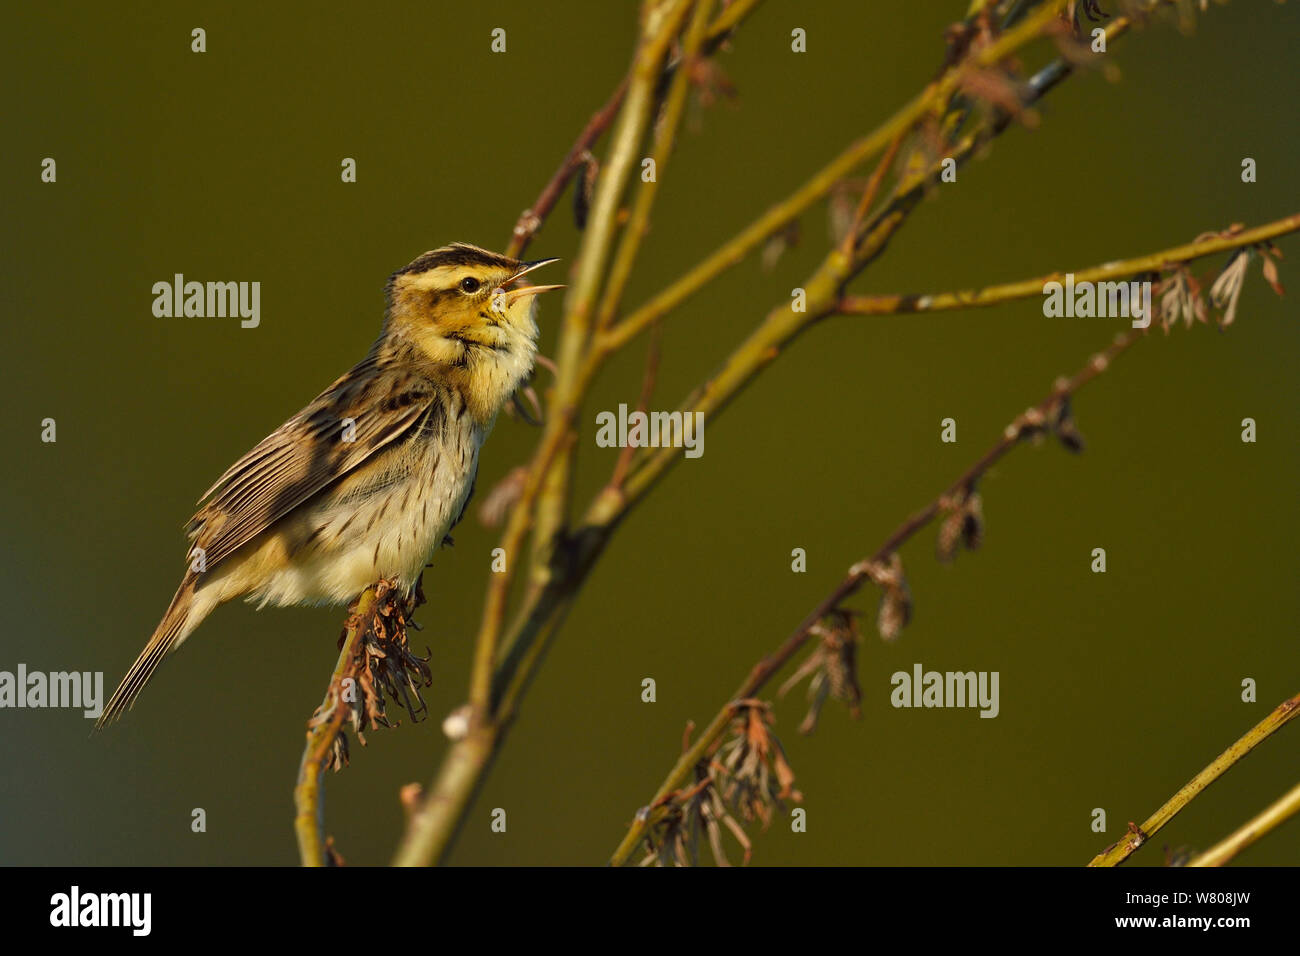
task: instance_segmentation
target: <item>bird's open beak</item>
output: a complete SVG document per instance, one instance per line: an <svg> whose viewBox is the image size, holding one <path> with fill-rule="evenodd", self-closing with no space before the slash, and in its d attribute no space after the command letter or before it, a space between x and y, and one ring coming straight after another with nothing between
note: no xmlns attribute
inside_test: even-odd
<svg viewBox="0 0 1300 956"><path fill-rule="evenodd" d="M510 289L509 286L526 274L538 268L554 262L560 261L557 257L521 263L521 268L502 285L506 301L510 302L517 298L551 290L565 288L565 285L528 285Z"/></svg>

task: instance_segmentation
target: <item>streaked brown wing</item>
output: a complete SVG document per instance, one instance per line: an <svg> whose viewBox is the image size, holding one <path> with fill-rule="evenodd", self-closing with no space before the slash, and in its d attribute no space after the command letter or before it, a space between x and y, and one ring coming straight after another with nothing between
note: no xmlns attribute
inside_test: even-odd
<svg viewBox="0 0 1300 956"><path fill-rule="evenodd" d="M230 467L202 497L207 500L186 527L193 542L203 549L209 569L327 486L351 472L377 452L402 437L428 412L436 394L427 383L399 372L385 371L371 356L358 365ZM344 420L351 418L355 423L355 440L344 441Z"/></svg>

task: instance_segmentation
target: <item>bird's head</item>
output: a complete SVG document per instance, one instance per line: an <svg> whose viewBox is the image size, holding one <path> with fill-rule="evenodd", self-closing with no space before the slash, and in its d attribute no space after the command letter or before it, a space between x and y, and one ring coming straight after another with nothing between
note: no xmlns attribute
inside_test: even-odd
<svg viewBox="0 0 1300 956"><path fill-rule="evenodd" d="M495 412L531 371L537 348L536 294L563 286L525 284L524 276L555 258L526 262L458 242L424 254L391 276L387 289L386 334L399 337L414 347L420 358L466 392L476 406Z"/></svg>

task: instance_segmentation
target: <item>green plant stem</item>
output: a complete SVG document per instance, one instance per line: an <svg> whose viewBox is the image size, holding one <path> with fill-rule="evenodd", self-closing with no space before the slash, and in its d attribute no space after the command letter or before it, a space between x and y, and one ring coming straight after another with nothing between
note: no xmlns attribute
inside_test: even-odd
<svg viewBox="0 0 1300 956"><path fill-rule="evenodd" d="M1056 272L1012 283L944 293L917 295L871 295L842 297L836 311L840 313L873 316L948 311L992 306L1019 299L1042 297L1044 283L1063 280L1065 273ZM1229 235L1215 236L1143 256L1073 271L1075 283L1109 281L1163 270L1201 257L1262 243L1300 230L1300 212L1255 228Z"/></svg>
<svg viewBox="0 0 1300 956"><path fill-rule="evenodd" d="M1246 848L1296 814L1300 811L1300 782L1269 807L1222 841L1189 862L1188 867L1215 867L1224 865Z"/></svg>
<svg viewBox="0 0 1300 956"><path fill-rule="evenodd" d="M295 827L301 862L303 866L324 866L326 862L322 789L322 780L327 758L348 712L342 704L341 691L344 679L355 674L362 639L376 608L376 588L372 586L362 592L355 609L349 616L340 653L319 713L329 715L325 720L309 722L294 793L296 813Z"/></svg>
<svg viewBox="0 0 1300 956"><path fill-rule="evenodd" d="M495 754L498 730L494 724L472 725L467 736L451 745L429 792L421 800L409 819L406 834L393 861L394 866L422 866L431 861L440 861L463 821L467 807Z"/></svg>
<svg viewBox="0 0 1300 956"><path fill-rule="evenodd" d="M1300 693L1282 703L1193 778L1140 826L1140 835L1119 841L1092 859L1088 867L1106 867L1119 865L1163 827L1193 799L1264 740L1300 714Z"/></svg>
<svg viewBox="0 0 1300 956"><path fill-rule="evenodd" d="M723 40L746 18L758 7L762 0L732 0L719 14L707 31L706 40L710 47Z"/></svg>

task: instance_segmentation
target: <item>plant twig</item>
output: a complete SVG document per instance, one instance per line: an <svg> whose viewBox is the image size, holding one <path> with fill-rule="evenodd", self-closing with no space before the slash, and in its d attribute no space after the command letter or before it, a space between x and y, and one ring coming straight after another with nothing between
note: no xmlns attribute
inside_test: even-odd
<svg viewBox="0 0 1300 956"><path fill-rule="evenodd" d="M947 311L991 306L1019 299L1042 297L1045 282L1062 280L1065 273L1055 272L1043 276L1000 285L944 293L919 295L866 295L842 297L836 309L838 313L874 316ZM1073 271L1075 283L1107 281L1161 271L1197 258L1259 244L1300 230L1300 212L1258 227L1229 234L1216 235L1151 254Z"/></svg>
<svg viewBox="0 0 1300 956"><path fill-rule="evenodd" d="M579 135L565 158L532 205L523 211L515 225L506 252L511 257L520 258L551 212L574 174L585 165L584 158L615 117L626 93L628 80L625 76L607 101L591 118Z"/></svg>
<svg viewBox="0 0 1300 956"><path fill-rule="evenodd" d="M1280 704L1266 717L1240 738L1186 784L1140 826L1132 837L1121 840L1093 858L1087 866L1093 867L1113 867L1123 862L1138 848L1163 827L1193 799L1265 739L1300 714L1300 693ZM1209 854L1203 854L1201 860Z"/></svg>
<svg viewBox="0 0 1300 956"><path fill-rule="evenodd" d="M850 226L844 238L844 255L852 257L854 245L861 232L861 227L877 197L885 176L896 157L904 137L900 132L893 140L878 163L865 188L854 213Z"/></svg>
<svg viewBox="0 0 1300 956"><path fill-rule="evenodd" d="M361 658L362 644L368 626L377 608L377 591L374 585L362 593L349 617L342 640L342 647L324 698L316 716L309 722L294 795L296 811L295 826L301 861L304 866L326 866L326 843L321 795L323 774L349 712L342 699L342 683L349 678L356 679Z"/></svg>
<svg viewBox="0 0 1300 956"><path fill-rule="evenodd" d="M1212 867L1222 866L1260 838L1300 811L1300 783L1297 783L1290 791L1218 844L1191 860L1186 866L1193 867Z"/></svg>
<svg viewBox="0 0 1300 956"><path fill-rule="evenodd" d="M762 0L731 0L708 28L706 39L711 50L722 41L746 18L755 10Z"/></svg>

